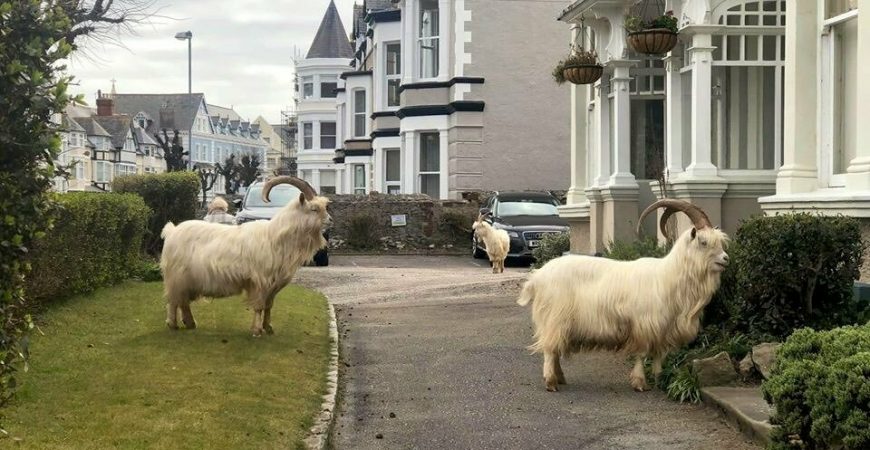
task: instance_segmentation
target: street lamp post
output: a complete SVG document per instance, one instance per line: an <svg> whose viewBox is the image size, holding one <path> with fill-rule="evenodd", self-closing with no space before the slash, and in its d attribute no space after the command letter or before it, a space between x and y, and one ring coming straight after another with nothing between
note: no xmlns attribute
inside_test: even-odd
<svg viewBox="0 0 870 450"><path fill-rule="evenodd" d="M188 40L188 93L191 94L192 92L192 31L187 31L185 32L180 32L175 35L175 38L179 40Z"/></svg>

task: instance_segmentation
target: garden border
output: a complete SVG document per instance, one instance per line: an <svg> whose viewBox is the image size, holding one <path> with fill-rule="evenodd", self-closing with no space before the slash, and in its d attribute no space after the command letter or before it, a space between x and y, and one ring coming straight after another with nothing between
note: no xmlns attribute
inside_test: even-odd
<svg viewBox="0 0 870 450"><path fill-rule="evenodd" d="M319 413L315 416L313 425L309 430L304 440L305 446L310 449L315 450L325 449L328 441L329 432L334 422L338 384L339 337L335 309L330 299L326 297L328 308L329 318L330 358L327 374L327 388Z"/></svg>

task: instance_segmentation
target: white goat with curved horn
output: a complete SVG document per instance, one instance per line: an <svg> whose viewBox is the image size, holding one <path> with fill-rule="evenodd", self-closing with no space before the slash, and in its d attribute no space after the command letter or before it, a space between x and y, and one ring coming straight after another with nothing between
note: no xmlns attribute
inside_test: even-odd
<svg viewBox="0 0 870 450"><path fill-rule="evenodd" d="M294 177L280 176L266 182L262 191L263 200L268 202L271 189L280 184L289 184L301 190L299 198L287 203L270 221L252 221L236 227L196 220L185 221L176 226L168 222L161 233L165 241L160 264L164 279L167 308L167 325L172 329L177 329L177 311L181 311L183 324L188 328L195 328L196 324L190 309L190 303L200 297L226 297L246 292L248 303L255 313L251 329L254 336L273 332L271 324L271 310L275 295L289 283L299 267L312 259L315 253L326 245L321 230L332 222L327 210L328 199L319 196L307 182Z"/></svg>
<svg viewBox="0 0 870 450"><path fill-rule="evenodd" d="M643 364L645 357L653 357L653 373L657 379L661 371L661 364L667 353L694 340L700 327L700 315L719 286L721 274L728 264L728 256L723 249L728 239L724 233L712 226L707 216L700 208L685 201L666 199L655 202L642 212L638 224L651 212L662 207L666 208L660 222L662 232L667 238L666 219L678 210L687 214L695 226L677 238L669 254L662 258L643 258L633 261L620 261L589 256L569 255L553 259L529 277L518 300L519 305L532 304L535 343L528 348L544 355L543 374L547 391L557 391L557 385L566 383L560 364L560 357L583 350L599 349L624 352L635 357L635 365L630 375L630 384L636 391L648 390Z"/></svg>
<svg viewBox="0 0 870 450"><path fill-rule="evenodd" d="M484 220L487 215L479 214L477 220L473 223L472 228L477 237L484 243L487 254L492 265L492 273L500 273L504 272L504 264L510 248L510 237L505 230L495 228Z"/></svg>

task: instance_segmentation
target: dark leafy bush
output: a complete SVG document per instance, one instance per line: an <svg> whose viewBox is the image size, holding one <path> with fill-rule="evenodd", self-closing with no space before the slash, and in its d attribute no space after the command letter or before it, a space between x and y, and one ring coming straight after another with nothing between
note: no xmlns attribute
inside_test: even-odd
<svg viewBox="0 0 870 450"><path fill-rule="evenodd" d="M820 330L855 323L859 313L853 294L853 282L858 278L865 245L861 238L860 225L858 219L843 217L823 217L803 213L751 218L742 224L728 250L732 264L724 274L722 288L706 312L708 324L728 319L730 330L751 336L782 338L788 336L794 329L809 326Z"/></svg>
<svg viewBox="0 0 870 450"><path fill-rule="evenodd" d="M162 281L163 279L159 264L157 262L145 259L137 266L132 274L132 276L146 282Z"/></svg>
<svg viewBox="0 0 870 450"><path fill-rule="evenodd" d="M162 248L162 241L160 234L167 221L177 224L183 221L195 219L199 206L200 180L194 172L183 171L158 174L137 175L118 177L112 183L113 192L126 193L135 193L142 197L153 212L148 225L148 230L144 243L144 250L151 255L159 255Z"/></svg>
<svg viewBox="0 0 870 450"><path fill-rule="evenodd" d="M802 329L794 333L778 351L777 362L770 379L763 384L764 397L777 409L772 421L780 426L772 433L773 449L807 448L812 449L842 448L847 449L870 449L870 325L859 326L851 326L818 332L811 329Z"/></svg>
<svg viewBox="0 0 870 450"><path fill-rule="evenodd" d="M374 216L367 214L357 214L349 219L347 231L347 243L351 248L364 250L374 248L379 245L378 237L376 232L377 228L377 220Z"/></svg>
<svg viewBox="0 0 870 450"><path fill-rule="evenodd" d="M132 275L141 264L141 248L150 211L141 198L131 194L118 194L71 193L57 195L58 205L55 226L34 248L28 259L33 269L27 279L26 292L31 302L36 305L44 305L52 301L115 283Z"/></svg>
<svg viewBox="0 0 870 450"><path fill-rule="evenodd" d="M472 225L475 218L471 215L458 210L445 210L440 214L438 226L438 230L443 237L448 241L455 244L467 242L472 231Z"/></svg>
<svg viewBox="0 0 870 450"><path fill-rule="evenodd" d="M647 237L633 242L612 241L603 254L607 258L630 261L643 257L654 257L659 258L667 255L670 247L660 245L655 237Z"/></svg>
<svg viewBox="0 0 870 450"><path fill-rule="evenodd" d="M543 267L548 261L559 257L570 250L570 235L567 233L562 233L558 234L553 234L545 235L541 240L540 246L532 250L533 257L535 258L534 267L537 268Z"/></svg>

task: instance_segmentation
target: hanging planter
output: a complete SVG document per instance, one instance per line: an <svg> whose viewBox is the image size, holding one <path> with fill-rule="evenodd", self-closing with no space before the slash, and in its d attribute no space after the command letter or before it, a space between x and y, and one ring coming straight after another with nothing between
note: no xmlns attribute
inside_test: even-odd
<svg viewBox="0 0 870 450"><path fill-rule="evenodd" d="M628 32L627 40L629 44L636 52L646 54L658 55L666 53L670 51L676 46L678 39L678 35L677 20L672 11L667 11L662 15L646 21L640 16L629 16L625 22L625 27Z"/></svg>
<svg viewBox="0 0 870 450"><path fill-rule="evenodd" d="M553 77L557 84L562 84L566 81L576 84L590 84L600 79L603 73L603 66L598 62L598 58L594 51L588 51L580 49L575 51L567 58L559 62L553 71Z"/></svg>
<svg viewBox="0 0 870 450"><path fill-rule="evenodd" d="M554 69L552 74L557 84L561 85L566 81L576 84L590 84L600 79L603 73L603 67L600 63L594 50L585 50L587 30L583 19L581 16L581 26L578 36L580 39L579 45L576 41L571 45L572 50L569 56L565 59L560 61Z"/></svg>

